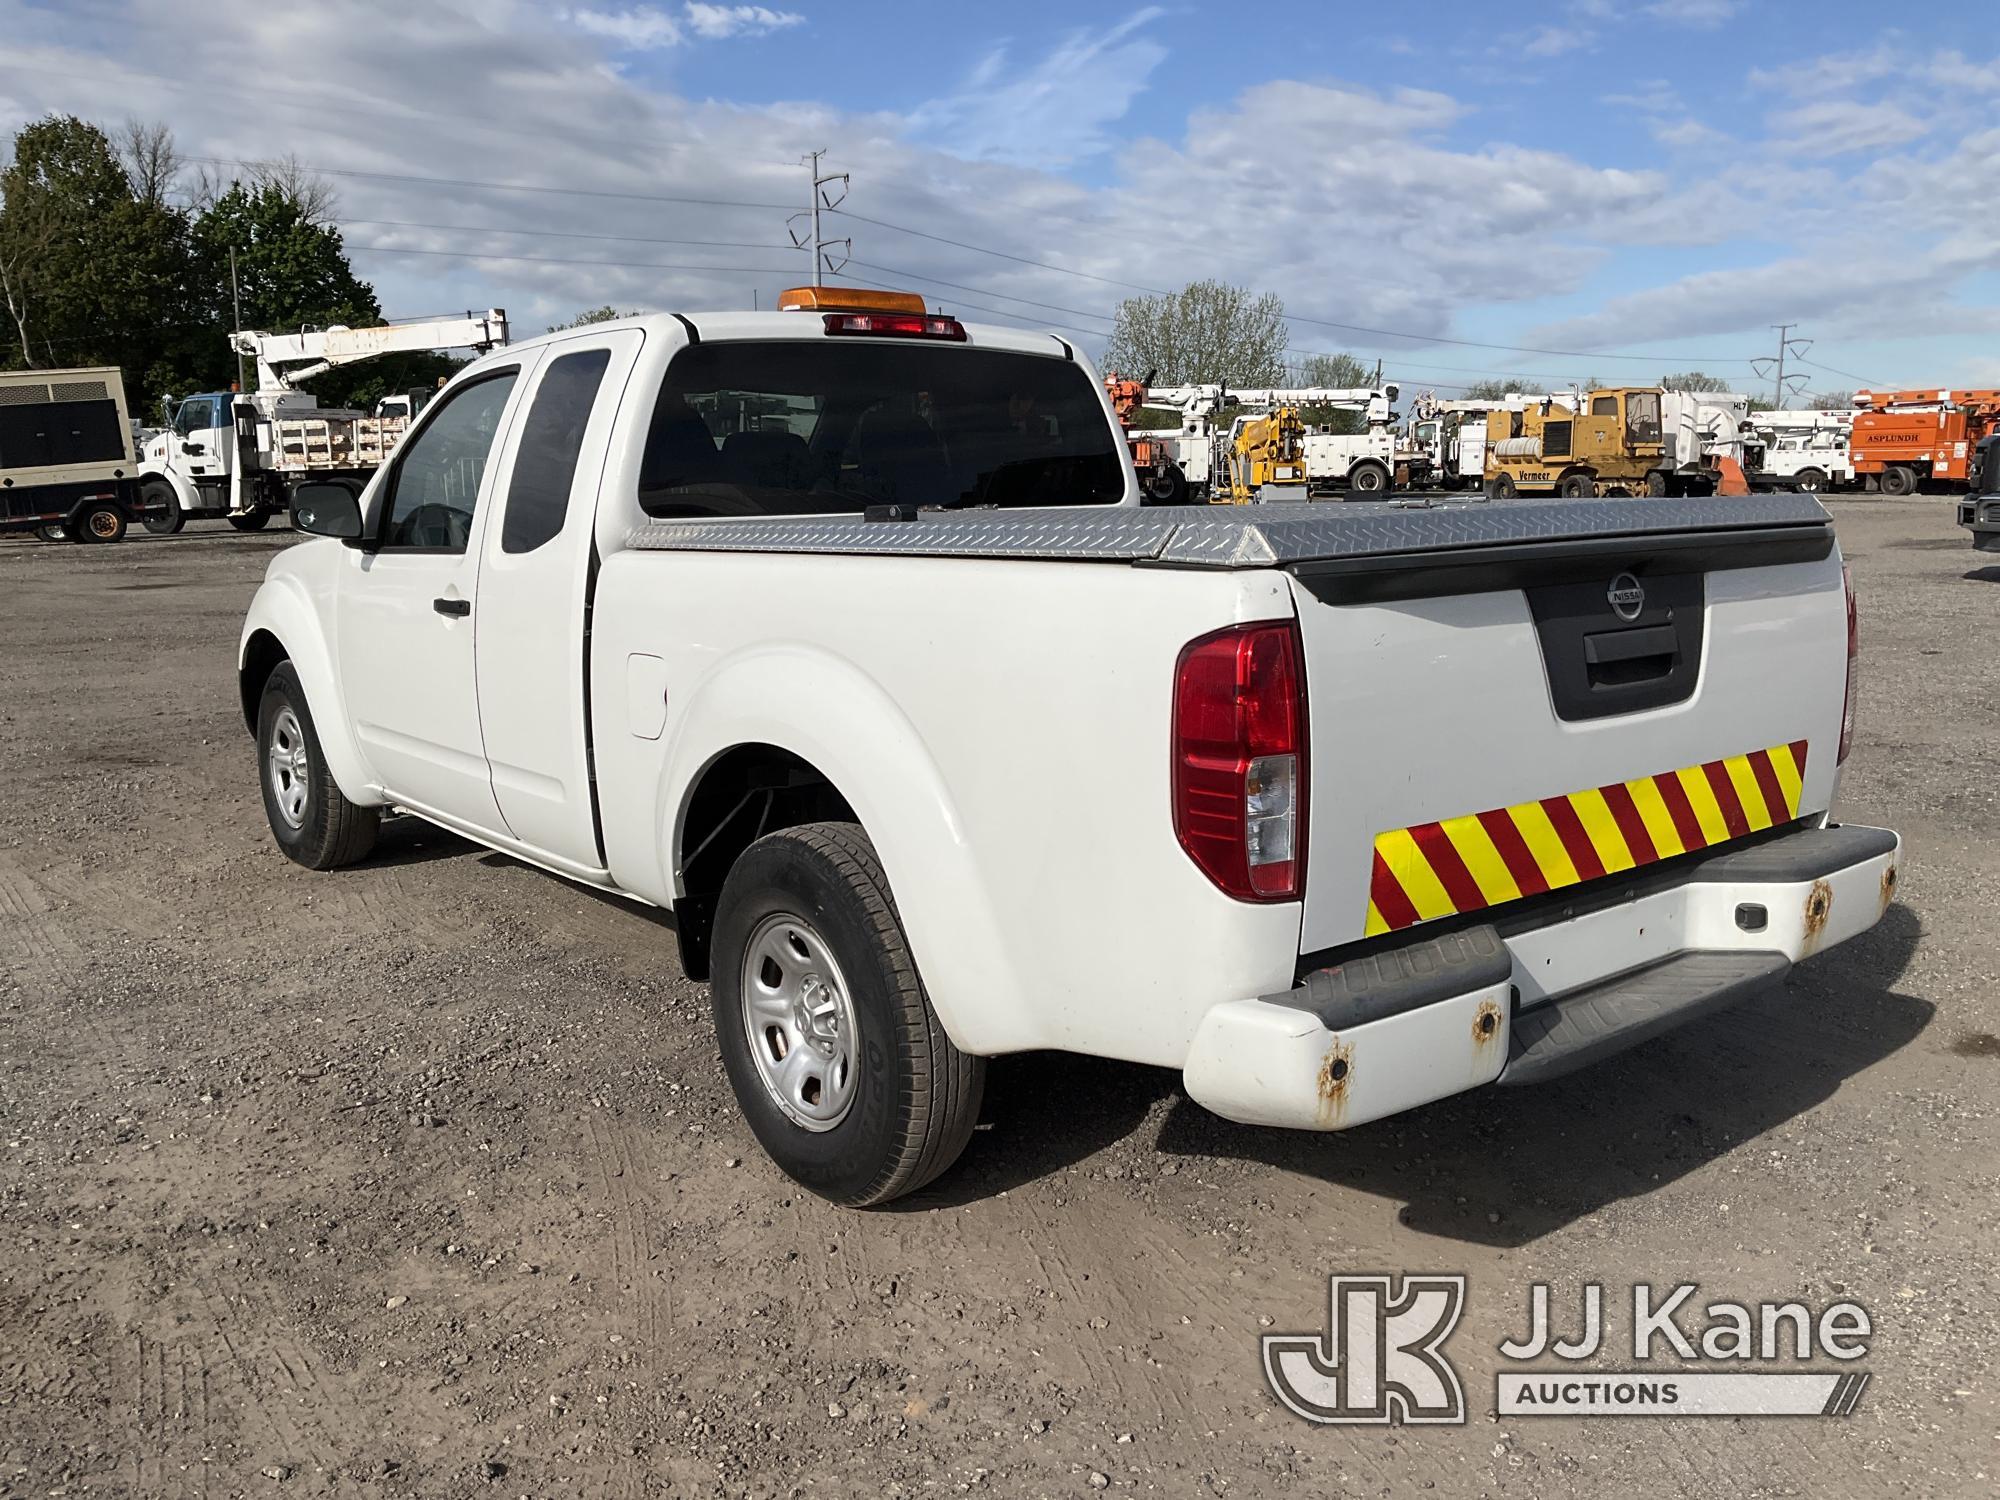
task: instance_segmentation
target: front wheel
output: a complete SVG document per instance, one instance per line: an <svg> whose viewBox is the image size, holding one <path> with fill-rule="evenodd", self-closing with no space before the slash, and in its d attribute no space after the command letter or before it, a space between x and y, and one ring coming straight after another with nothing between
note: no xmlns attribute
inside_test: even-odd
<svg viewBox="0 0 2000 1500"><path fill-rule="evenodd" d="M259 705L257 747L264 805L273 835L285 855L309 869L326 870L359 861L373 848L379 827L380 809L353 804L343 794L328 769L308 705L291 663L281 662L267 679Z"/></svg>
<svg viewBox="0 0 2000 1500"><path fill-rule="evenodd" d="M178 533L185 525L185 516L173 487L164 481L150 481L143 486L141 492L142 518L146 530L154 534L167 535Z"/></svg>
<svg viewBox="0 0 2000 1500"><path fill-rule="evenodd" d="M1505 499L1514 497L1516 493L1516 486L1511 476L1503 473L1485 481L1485 492L1488 497Z"/></svg>
<svg viewBox="0 0 2000 1500"><path fill-rule="evenodd" d="M725 879L715 918L712 1000L721 1055L743 1117L773 1162L807 1189L840 1205L879 1205L924 1186L957 1160L977 1121L986 1061L959 1051L943 1031L918 974L884 873L866 834L856 824L828 822L786 829L761 838L741 855Z"/></svg>
<svg viewBox="0 0 2000 1500"><path fill-rule="evenodd" d="M1596 487L1592 475L1586 472L1572 472L1563 476L1559 482L1558 493L1562 498L1589 498L1595 495Z"/></svg>
<svg viewBox="0 0 2000 1500"><path fill-rule="evenodd" d="M61 522L47 522L36 527L34 533L40 540L49 543L63 542L69 539L67 529Z"/></svg>

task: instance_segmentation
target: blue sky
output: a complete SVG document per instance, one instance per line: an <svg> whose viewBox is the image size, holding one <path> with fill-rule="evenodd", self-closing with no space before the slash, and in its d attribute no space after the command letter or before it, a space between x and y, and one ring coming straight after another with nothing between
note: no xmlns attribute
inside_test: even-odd
<svg viewBox="0 0 2000 1500"><path fill-rule="evenodd" d="M212 0L193 48L184 5L148 0L0 1L0 130L55 108L114 123L131 114L170 123L184 151L217 164L287 154L331 171L348 243L394 315L498 303L529 331L587 305L743 307L802 277L804 258L785 248L784 205L803 202L805 149L854 176L837 233L854 237L855 277L913 285L964 316L1060 326L1095 348L1120 297L1212 275L1284 297L1298 354L1339 348L1384 361L1391 378L1443 390L1491 375L1639 380L1698 365L1752 389L1775 322L1798 323L1814 390L1881 384L2000 384L2000 246L1977 195L2000 161L1992 6L1934 4L1904 31L1881 5L1729 0L1556 0L1538 7L1263 4L1253 8L1022 3L984 7L875 2L531 4L509 0L287 7Z"/></svg>

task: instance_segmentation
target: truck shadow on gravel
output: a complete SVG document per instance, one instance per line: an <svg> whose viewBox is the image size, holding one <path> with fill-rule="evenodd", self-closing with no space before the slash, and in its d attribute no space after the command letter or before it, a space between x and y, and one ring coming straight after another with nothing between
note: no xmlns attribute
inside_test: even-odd
<svg viewBox="0 0 2000 1500"><path fill-rule="evenodd" d="M1166 1099L1165 1117L1143 1175L1157 1180L1170 1162L1191 1174L1206 1170L1200 1158L1254 1162L1402 1202L1401 1223L1420 1232L1493 1247L1522 1246L1614 1203L1653 1192L1826 1101L1850 1078L1911 1043L1931 1021L1933 1004L1895 990L1922 932L1914 912L1895 904L1876 928L1826 958L1801 965L1781 989L1567 1078L1520 1089L1486 1088L1347 1132L1326 1135L1238 1126L1188 1100L1172 1072L1054 1054L997 1060L988 1079L989 1118L956 1173L907 1201L912 1209L976 1200L1057 1172L1136 1133Z"/></svg>

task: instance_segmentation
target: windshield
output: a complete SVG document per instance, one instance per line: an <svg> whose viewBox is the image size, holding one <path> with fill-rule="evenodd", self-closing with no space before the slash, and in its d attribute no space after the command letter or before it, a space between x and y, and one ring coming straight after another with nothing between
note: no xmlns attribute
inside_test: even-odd
<svg viewBox="0 0 2000 1500"><path fill-rule="evenodd" d="M873 505L1044 507L1116 503L1125 495L1124 471L1098 391L1080 366L1066 359L943 345L827 341L709 343L682 351L670 364L650 429L640 476L640 503L649 514L662 517L854 513Z"/></svg>
<svg viewBox="0 0 2000 1500"><path fill-rule="evenodd" d="M175 416L174 429L178 435L186 436L201 431L205 431L216 425L216 399L212 397L190 397L182 403Z"/></svg>
<svg viewBox="0 0 2000 1500"><path fill-rule="evenodd" d="M1641 443L1659 442L1661 438L1660 402L1658 392L1630 392L1626 397L1628 429L1632 440Z"/></svg>

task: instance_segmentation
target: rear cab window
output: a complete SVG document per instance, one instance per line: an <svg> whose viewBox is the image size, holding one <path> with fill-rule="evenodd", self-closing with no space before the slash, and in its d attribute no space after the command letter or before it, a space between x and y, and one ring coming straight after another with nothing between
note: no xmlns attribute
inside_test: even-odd
<svg viewBox="0 0 2000 1500"><path fill-rule="evenodd" d="M669 365L650 426L639 476L639 503L653 517L847 514L884 504L952 508L1111 505L1125 498L1125 478L1115 436L1097 390L1081 365L1058 357L968 347L847 340L711 341L682 350Z"/></svg>

